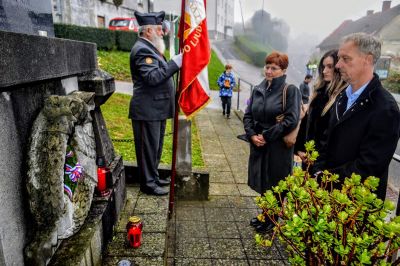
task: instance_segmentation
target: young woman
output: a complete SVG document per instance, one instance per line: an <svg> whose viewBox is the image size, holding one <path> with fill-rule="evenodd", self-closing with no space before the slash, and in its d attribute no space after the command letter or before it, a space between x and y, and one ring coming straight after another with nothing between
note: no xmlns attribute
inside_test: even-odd
<svg viewBox="0 0 400 266"><path fill-rule="evenodd" d="M304 162L305 157L304 146L305 141L315 140L316 150L320 150L326 140L326 135L323 131L327 130L330 117L330 110L338 95L347 85L341 78L340 73L335 67L335 66L338 61L338 50L330 50L323 55L319 63L318 70L318 76L307 114L301 124L299 135L303 135L304 139L298 139L296 143L295 149Z"/></svg>
<svg viewBox="0 0 400 266"><path fill-rule="evenodd" d="M265 78L253 91L243 119L245 132L250 142L250 152L248 168L248 185L254 190L261 194L277 185L279 181L291 173L293 161L293 147L288 148L282 138L297 126L300 114L301 94L298 88L293 85L288 86L286 92L286 107L283 111L283 93L286 83L286 72L289 62L286 54L275 51L266 57L264 70ZM273 228L273 223L267 219L265 223L260 222L257 218L253 218L250 223L255 227L257 231L267 231ZM283 114L284 116L283 120L278 123L276 117Z"/></svg>

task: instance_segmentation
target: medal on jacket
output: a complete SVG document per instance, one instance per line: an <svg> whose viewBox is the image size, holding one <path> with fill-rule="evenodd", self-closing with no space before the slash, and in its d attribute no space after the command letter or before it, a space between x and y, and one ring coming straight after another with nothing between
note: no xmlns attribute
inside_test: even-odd
<svg viewBox="0 0 400 266"><path fill-rule="evenodd" d="M148 57L145 59L145 61L147 64L151 64L153 62L152 58Z"/></svg>

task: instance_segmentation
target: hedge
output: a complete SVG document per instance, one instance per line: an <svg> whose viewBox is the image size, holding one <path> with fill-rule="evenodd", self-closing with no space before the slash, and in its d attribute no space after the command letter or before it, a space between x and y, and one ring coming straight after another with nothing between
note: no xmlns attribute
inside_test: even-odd
<svg viewBox="0 0 400 266"><path fill-rule="evenodd" d="M115 31L108 30L103 28L85 27L78 26L74 25L60 24L54 24L55 35L56 37L81 41L90 42L96 43L98 49L110 50L114 48L116 44L116 35Z"/></svg>
<svg viewBox="0 0 400 266"><path fill-rule="evenodd" d="M136 41L138 37L137 34L138 33L126 31L116 31L116 45L117 50L125 51L129 51L131 50L133 45Z"/></svg>
<svg viewBox="0 0 400 266"><path fill-rule="evenodd" d="M265 59L266 55L272 51L272 48L268 47L266 47L257 43L251 41L245 36L236 36L234 40L235 40L235 45L245 54L251 59L253 64L260 67L264 66L265 62Z"/></svg>
<svg viewBox="0 0 400 266"><path fill-rule="evenodd" d="M84 27L75 25L61 24L54 24L55 36L59 38L69 39L88 42L92 42L97 44L97 49L102 50L110 50L115 49L123 51L130 51L133 45L136 41L138 37L137 33L132 31L115 31L103 28L88 27ZM164 36L164 40L166 45L166 49L169 49L169 36Z"/></svg>

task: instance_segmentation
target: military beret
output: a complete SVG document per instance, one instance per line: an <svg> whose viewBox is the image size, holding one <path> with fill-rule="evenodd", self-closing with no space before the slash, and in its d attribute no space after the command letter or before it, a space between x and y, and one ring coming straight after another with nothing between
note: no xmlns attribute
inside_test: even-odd
<svg viewBox="0 0 400 266"><path fill-rule="evenodd" d="M135 11L134 14L136 18L139 25L139 26L150 25L162 25L165 15L165 12L163 11L158 12L142 13Z"/></svg>

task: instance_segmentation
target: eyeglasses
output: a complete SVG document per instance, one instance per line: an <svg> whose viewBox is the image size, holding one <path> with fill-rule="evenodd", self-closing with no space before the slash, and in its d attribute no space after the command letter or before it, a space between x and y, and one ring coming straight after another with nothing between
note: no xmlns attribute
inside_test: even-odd
<svg viewBox="0 0 400 266"><path fill-rule="evenodd" d="M265 65L264 68L265 72L266 70L270 70L274 72L275 71L281 70L281 68L273 66Z"/></svg>

